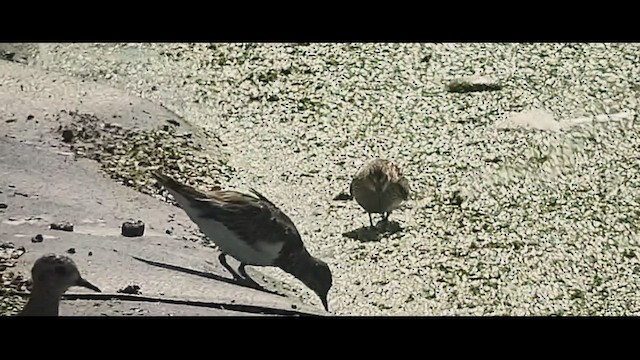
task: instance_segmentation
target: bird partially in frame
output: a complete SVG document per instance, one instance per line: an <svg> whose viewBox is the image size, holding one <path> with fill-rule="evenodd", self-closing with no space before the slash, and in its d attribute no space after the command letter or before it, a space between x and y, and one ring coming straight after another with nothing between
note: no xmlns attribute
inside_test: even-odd
<svg viewBox="0 0 640 360"><path fill-rule="evenodd" d="M376 158L363 165L355 175L351 182L350 189L351 195L362 208L368 213L371 227L374 227L371 213L376 213L383 214L383 219L387 221L392 211L398 208L404 201L408 199L411 191L408 180L404 177L400 168L387 159Z"/></svg>
<svg viewBox="0 0 640 360"><path fill-rule="evenodd" d="M244 281L257 285L246 273L245 266L275 266L292 275L298 279L318 295L326 311L328 311L328 293L332 285L332 274L328 265L323 261L312 256L307 250L295 225L289 217L267 198L254 189L250 188L253 196L230 190L216 190L209 192L200 191L191 186L179 182L170 177L154 170L152 174L161 185L165 187L179 205L204 234L220 248L219 262L239 281ZM243 279L226 263L226 255L230 255L241 263L238 270Z"/></svg>
<svg viewBox="0 0 640 360"><path fill-rule="evenodd" d="M83 278L80 274L76 265L69 257L62 255L50 254L46 254L35 261L31 271L32 279L32 287L29 299L19 316L59 316L59 305L61 297L71 286L78 286L87 288L98 292L102 292L99 288Z"/></svg>

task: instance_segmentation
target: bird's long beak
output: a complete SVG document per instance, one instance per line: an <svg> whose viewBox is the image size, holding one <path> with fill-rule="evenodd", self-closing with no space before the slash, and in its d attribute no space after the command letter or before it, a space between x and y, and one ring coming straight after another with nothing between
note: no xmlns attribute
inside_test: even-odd
<svg viewBox="0 0 640 360"><path fill-rule="evenodd" d="M328 302L326 297L321 297L321 300L324 307L327 312L329 312L328 307Z"/></svg>
<svg viewBox="0 0 640 360"><path fill-rule="evenodd" d="M97 292L101 292L101 290L96 286L92 284L88 281L81 277L80 277L76 283L75 285L78 286L87 288L93 290Z"/></svg>

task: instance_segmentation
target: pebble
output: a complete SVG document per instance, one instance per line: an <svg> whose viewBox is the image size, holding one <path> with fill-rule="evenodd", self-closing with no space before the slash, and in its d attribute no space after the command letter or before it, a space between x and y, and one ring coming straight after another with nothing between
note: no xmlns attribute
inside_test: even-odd
<svg viewBox="0 0 640 360"><path fill-rule="evenodd" d="M122 289L117 290L118 293L131 294L137 294L135 295L141 294L140 287L141 286L137 285L133 284L134 285L129 285Z"/></svg>
<svg viewBox="0 0 640 360"><path fill-rule="evenodd" d="M349 192L344 191L342 192L341 192L335 196L334 196L333 200L338 201L344 201L351 200L353 199Z"/></svg>
<svg viewBox="0 0 640 360"><path fill-rule="evenodd" d="M126 237L138 237L143 236L145 227L145 223L140 220L135 222L131 221L123 222L121 230L121 234Z"/></svg>
<svg viewBox="0 0 640 360"><path fill-rule="evenodd" d="M53 230L59 230L63 231L72 232L74 231L74 225L71 223L67 222L64 222L60 223L54 223L50 224L50 229Z"/></svg>
<svg viewBox="0 0 640 360"><path fill-rule="evenodd" d="M74 136L73 131L69 129L66 129L62 131L62 137L64 142L67 143L71 143L73 140Z"/></svg>

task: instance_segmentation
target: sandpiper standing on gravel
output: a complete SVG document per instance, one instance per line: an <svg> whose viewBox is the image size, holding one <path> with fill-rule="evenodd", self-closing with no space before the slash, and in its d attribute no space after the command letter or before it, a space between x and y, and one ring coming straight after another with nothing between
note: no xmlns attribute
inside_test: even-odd
<svg viewBox="0 0 640 360"><path fill-rule="evenodd" d="M371 213L382 213L386 222L391 212L399 207L401 203L409 198L410 189L408 180L404 177L400 168L388 160L377 158L365 164L355 175L351 183L350 189L351 195L364 210L368 213L371 227L374 227Z"/></svg>
<svg viewBox="0 0 640 360"><path fill-rule="evenodd" d="M254 189L250 189L255 196L229 190L218 190L205 193L185 184L180 183L169 177L158 172L151 172L154 176L173 196L175 200L202 232L218 246L222 252L219 258L220 263L233 275L236 280L241 280L237 273L227 264L225 256L229 254L241 263L239 270L245 281L256 284L245 272L245 265L264 266L275 266L292 275L301 281L318 295L324 307L328 311L327 295L332 285L332 274L328 264L312 256L305 247L298 231L292 220L270 201Z"/></svg>
<svg viewBox="0 0 640 360"><path fill-rule="evenodd" d="M81 286L98 292L102 292L99 288L82 278L76 265L69 257L61 255L48 254L39 258L34 264L31 271L32 277L32 289L29 299L19 316L58 316L61 296L72 286Z"/></svg>

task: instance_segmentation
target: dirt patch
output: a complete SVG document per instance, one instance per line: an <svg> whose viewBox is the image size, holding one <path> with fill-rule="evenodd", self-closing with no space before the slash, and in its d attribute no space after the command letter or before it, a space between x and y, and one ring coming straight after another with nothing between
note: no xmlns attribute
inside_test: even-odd
<svg viewBox="0 0 640 360"><path fill-rule="evenodd" d="M194 137L192 132L180 132L175 122L168 122L151 130L137 130L125 128L117 123L104 121L91 114L64 110L60 112L64 117L54 130L60 141L59 146L66 147L77 156L93 159L100 163L104 171L113 179L122 184L147 194L158 194L156 183L148 174L148 170L161 168L165 172L188 183L203 186L218 186L228 180L234 169L226 164L226 160L210 156L205 145Z"/></svg>

